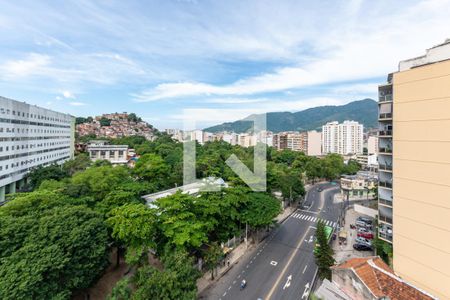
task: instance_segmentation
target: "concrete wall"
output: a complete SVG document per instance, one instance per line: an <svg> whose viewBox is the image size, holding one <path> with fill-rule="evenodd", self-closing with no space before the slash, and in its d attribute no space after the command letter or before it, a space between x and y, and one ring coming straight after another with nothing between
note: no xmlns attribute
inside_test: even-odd
<svg viewBox="0 0 450 300"><path fill-rule="evenodd" d="M393 192L394 196L393 209L394 234L393 241L394 256L393 265L396 273L408 281L442 299L450 299L450 104L450 60L427 65L393 74L394 96L393 149L394 153L393 172Z"/></svg>

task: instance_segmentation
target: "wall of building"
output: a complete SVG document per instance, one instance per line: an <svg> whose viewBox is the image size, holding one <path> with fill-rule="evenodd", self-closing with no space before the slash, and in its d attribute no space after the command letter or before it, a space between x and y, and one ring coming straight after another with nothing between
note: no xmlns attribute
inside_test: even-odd
<svg viewBox="0 0 450 300"><path fill-rule="evenodd" d="M393 170L394 201L393 205L394 235L393 239L394 257L393 266L397 274L441 299L450 299L450 217L450 59L443 62L426 65L394 74L394 94L393 151L394 155Z"/></svg>
<svg viewBox="0 0 450 300"><path fill-rule="evenodd" d="M61 163L68 159L72 158L74 154L74 118L69 115L53 111L10 99L0 97L0 198L2 198L6 186L6 192L14 192L15 188L23 185L23 179L32 168L53 163Z"/></svg>
<svg viewBox="0 0 450 300"><path fill-rule="evenodd" d="M309 131L307 134L307 155L312 156L320 156L322 153L322 136L321 132L315 131Z"/></svg>

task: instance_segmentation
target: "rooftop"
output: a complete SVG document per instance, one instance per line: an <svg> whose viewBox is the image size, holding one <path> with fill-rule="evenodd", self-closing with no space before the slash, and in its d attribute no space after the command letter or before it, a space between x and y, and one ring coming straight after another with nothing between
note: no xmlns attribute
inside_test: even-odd
<svg viewBox="0 0 450 300"><path fill-rule="evenodd" d="M403 71L422 66L450 59L450 39L446 39L444 42L426 50L426 54L421 56L401 61L400 60L399 67L399 71Z"/></svg>
<svg viewBox="0 0 450 300"><path fill-rule="evenodd" d="M374 296L378 298L387 297L392 300L414 299L417 300L426 300L437 299L429 294L413 286L394 274L393 270L383 262L381 258L377 256L372 257L358 258L353 258L341 264L334 266L333 269L350 269L359 277Z"/></svg>

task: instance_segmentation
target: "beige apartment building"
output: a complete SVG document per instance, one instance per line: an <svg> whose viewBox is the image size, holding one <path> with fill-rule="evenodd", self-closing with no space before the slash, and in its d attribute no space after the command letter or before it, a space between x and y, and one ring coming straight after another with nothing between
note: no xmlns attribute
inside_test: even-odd
<svg viewBox="0 0 450 300"><path fill-rule="evenodd" d="M379 87L379 119L380 125L379 140L379 220L381 225L380 238L393 243L393 267L397 275L440 299L450 299L450 39L444 43L427 50L426 55L400 62L398 71L388 76L388 83Z"/></svg>

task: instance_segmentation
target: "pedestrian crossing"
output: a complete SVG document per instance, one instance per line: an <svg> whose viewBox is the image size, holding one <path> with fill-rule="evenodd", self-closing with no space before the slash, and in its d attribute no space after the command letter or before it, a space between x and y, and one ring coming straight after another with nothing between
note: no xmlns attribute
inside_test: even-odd
<svg viewBox="0 0 450 300"><path fill-rule="evenodd" d="M318 222L320 219L320 218L313 216L301 213L293 213L291 216L294 218L301 220L303 220L314 223ZM336 228L337 227L337 223L335 222L323 219L322 220L325 225Z"/></svg>

